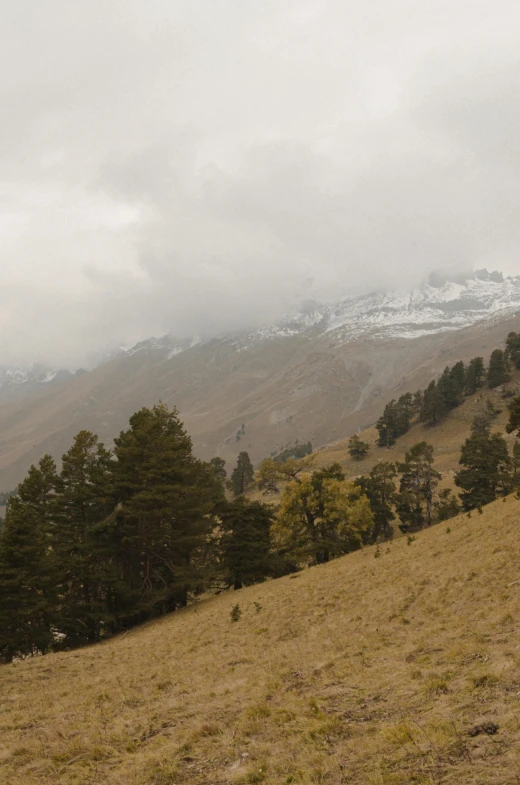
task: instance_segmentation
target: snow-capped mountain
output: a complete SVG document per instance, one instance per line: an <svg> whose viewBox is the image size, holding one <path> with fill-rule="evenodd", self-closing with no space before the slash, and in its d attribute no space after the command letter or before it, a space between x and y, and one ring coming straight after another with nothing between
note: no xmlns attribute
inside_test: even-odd
<svg viewBox="0 0 520 785"><path fill-rule="evenodd" d="M459 280L449 280L433 274L428 285L413 291L377 291L367 294L343 297L333 302L323 303L308 301L298 311L285 315L278 323L219 337L218 339L239 352L264 342L299 336L311 338L325 337L337 346L358 339L411 339L460 329L487 320L500 320L520 311L520 276L505 277L500 273L481 270ZM40 365L35 365L29 370L18 368L0 368L0 401L35 393L49 385L64 381L82 372L65 369L56 370ZM144 358L150 355L164 362L211 342L198 336L186 339L166 335L158 338L152 337L127 348L120 347L104 356L101 366L116 359Z"/></svg>
<svg viewBox="0 0 520 785"><path fill-rule="evenodd" d="M520 309L520 276L504 278L501 273L479 270L471 277L462 281L443 280L432 276L430 283L419 290L411 291L377 291L363 295L341 298L328 304L310 303L298 313L286 315L278 325L260 329L248 334L249 341L254 341L301 334L328 334L342 341L365 337L414 339L426 335L455 330L495 317L506 317Z"/></svg>
<svg viewBox="0 0 520 785"><path fill-rule="evenodd" d="M341 298L329 303L309 302L276 324L226 335L179 340L171 335L142 341L129 348L120 348L83 376L60 382L63 374L41 367L28 370L0 369L0 431L2 435L0 490L12 488L24 477L28 467L47 451L58 460L80 429L90 429L108 445L125 426L133 413L160 400L178 408L199 456L209 458L218 455L234 464L239 450L246 449L255 462L297 439L321 446L349 435L377 420L385 403L407 391L422 389L448 365L482 355L486 363L493 349L503 347L508 331L520 332L520 278L481 271L454 281L433 277L427 286L412 292L387 291ZM17 404L1 405L2 401L15 399Z"/></svg>
<svg viewBox="0 0 520 785"><path fill-rule="evenodd" d="M84 372L82 368L75 371L68 369L53 369L40 365L34 365L31 369L0 367L0 401L16 398L35 393L43 389L49 385L65 381L75 376Z"/></svg>
<svg viewBox="0 0 520 785"><path fill-rule="evenodd" d="M278 323L218 337L240 351L264 341L288 338L299 335L308 337L327 336L338 344L365 338L394 338L411 339L464 328L485 320L506 318L520 309L520 276L505 277L500 273L480 270L464 278L449 280L437 274L431 275L429 283L420 289L409 291L377 291L367 294L343 297L327 304L308 300L299 311L286 314ZM131 357L135 355L159 354L167 360L207 342L199 337L185 340L167 335L145 340L127 349L120 348L108 357Z"/></svg>

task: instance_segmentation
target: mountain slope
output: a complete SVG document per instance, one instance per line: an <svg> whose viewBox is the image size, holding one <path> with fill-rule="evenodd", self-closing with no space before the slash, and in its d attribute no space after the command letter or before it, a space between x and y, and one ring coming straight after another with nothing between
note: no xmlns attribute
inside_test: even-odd
<svg viewBox="0 0 520 785"><path fill-rule="evenodd" d="M48 656L0 668L0 687L3 705L0 741L0 776L9 785L57 783L65 785L169 785L325 783L329 785L407 785L414 782L426 785L512 785L520 768L520 723L518 717L520 655L517 644L520 615L520 502L512 497L485 507L482 515L464 516L421 533L410 546L404 537L376 551L372 547L300 574L211 598L93 648ZM239 623L230 622L230 609L238 601L243 612Z"/></svg>
<svg viewBox="0 0 520 785"><path fill-rule="evenodd" d="M502 388L491 390L483 386L477 393L465 399L461 405L447 413L439 425L431 427L419 422L414 422L407 433L399 437L390 448L377 446L378 433L374 426L359 433L360 438L370 445L369 454L363 459L355 462L348 453L348 438L330 444L317 452L315 466L319 468L334 462L340 463L347 477L352 477L362 474L368 474L373 466L380 461L404 461L405 453L418 442L425 441L433 446L435 468L443 474L444 484L449 484L455 472L460 469L459 460L462 445L471 432L471 425L476 414L486 413L488 400L499 413L491 422L491 428L493 432L499 431L508 444L511 453L516 437L516 433L506 434L505 427L509 420L508 406L511 398L504 398ZM520 372L515 371L507 387L508 394L520 395Z"/></svg>
<svg viewBox="0 0 520 785"><path fill-rule="evenodd" d="M335 304L325 322L310 311L277 328L205 341L195 340L180 342L168 337L144 341L93 370L62 383L45 386L38 394L0 404L0 489L9 490L24 476L30 464L49 451L57 460L70 445L75 434L84 427L94 431L109 444L135 410L161 400L177 407L194 441L195 450L203 459L218 455L233 463L239 451L246 448L256 462L296 439L320 446L337 440L373 423L390 397L424 386L448 364L482 354L488 357L492 349L502 345L509 330L520 330L520 316L513 314L517 278L500 281L475 279L463 287L466 293L480 289L480 309L449 311L449 318L470 313L486 316L463 328L435 331L410 339L411 319L418 323L423 333L434 292L444 309L450 295L469 303L460 296L462 283L447 283L415 293L412 305L390 312L381 300L391 295L378 295L378 311L392 321L374 331L372 321L366 319L367 333L356 337ZM396 312L406 327L406 336L394 334ZM243 424L246 432L237 442L236 435ZM362 318L361 298L355 298Z"/></svg>

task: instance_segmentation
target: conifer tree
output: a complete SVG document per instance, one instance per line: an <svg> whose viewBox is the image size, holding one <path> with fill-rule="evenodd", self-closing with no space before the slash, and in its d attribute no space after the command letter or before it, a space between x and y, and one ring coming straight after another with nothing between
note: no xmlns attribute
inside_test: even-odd
<svg viewBox="0 0 520 785"><path fill-rule="evenodd" d="M373 541L390 539L393 534L391 522L396 518L392 508L396 501L397 497L395 485L395 479L397 475L395 464L382 461L373 467L368 477L362 477L356 480L356 485L359 485L362 491L368 498L374 517Z"/></svg>
<svg viewBox="0 0 520 785"><path fill-rule="evenodd" d="M219 514L221 535L219 544L220 556L226 584L236 589L262 581L271 573L272 569L270 529L274 518L273 506L256 501L252 502L241 496L231 502L223 501L219 508Z"/></svg>
<svg viewBox="0 0 520 785"><path fill-rule="evenodd" d="M369 444L361 440L359 436L356 434L351 436L348 443L348 451L350 455L353 459L357 461L361 460L366 457L369 451Z"/></svg>
<svg viewBox="0 0 520 785"><path fill-rule="evenodd" d="M488 372L488 385L491 390L509 381L510 379L509 368L504 351L496 348L491 354Z"/></svg>
<svg viewBox="0 0 520 785"><path fill-rule="evenodd" d="M520 396L516 396L511 402L509 406L509 420L506 426L506 430L508 433L512 433L515 431L520 432Z"/></svg>
<svg viewBox="0 0 520 785"><path fill-rule="evenodd" d="M520 334L515 332L509 332L506 343L506 361L512 362L517 369L520 369Z"/></svg>
<svg viewBox="0 0 520 785"><path fill-rule="evenodd" d="M397 511L401 521L400 527L402 531L416 530L431 525L433 521L435 491L441 476L433 467L433 447L422 441L411 448L405 455L405 463L399 463L397 467L402 474L400 482L400 489L397 501Z"/></svg>
<svg viewBox="0 0 520 785"><path fill-rule="evenodd" d="M247 489L251 486L254 478L254 469L248 454L245 450L239 453L236 466L231 475L230 482L231 489L236 497L243 495Z"/></svg>
<svg viewBox="0 0 520 785"><path fill-rule="evenodd" d="M121 565L122 581L125 591L121 597L117 615L119 626L130 625L146 618L166 612L186 604L190 593L196 594L205 588L202 561L207 540L214 526L212 515L215 502L215 478L211 467L192 456L192 443L181 422L176 409L170 410L162 402L151 409L143 408L131 417L129 429L122 432L115 442L116 464L114 470L116 499L119 503L116 513L116 533L119 539L118 557Z"/></svg>
<svg viewBox="0 0 520 785"><path fill-rule="evenodd" d="M442 387L439 388L435 380L432 380L425 391L420 415L420 420L428 425L433 426L439 423L445 414L447 409L444 394Z"/></svg>
<svg viewBox="0 0 520 785"><path fill-rule="evenodd" d="M225 468L226 461L219 457L215 457L210 460L210 464L212 468L216 478L223 484L226 482L227 472Z"/></svg>
<svg viewBox="0 0 520 785"><path fill-rule="evenodd" d="M56 589L57 574L54 553L51 547L52 523L52 510L57 479L56 467L52 458L46 454L37 467L31 466L26 479L20 485L17 493L8 500L5 523L0 540L0 661L7 662L15 658L44 652L51 648L55 640L54 633L58 600Z"/></svg>
<svg viewBox="0 0 520 785"><path fill-rule="evenodd" d="M520 486L520 442L518 438L514 442L511 459L511 480L513 488L518 490Z"/></svg>
<svg viewBox="0 0 520 785"><path fill-rule="evenodd" d="M463 509L467 511L474 509L479 509L484 505L494 501L499 493L507 492L511 484L511 476L510 472L511 464L506 442L499 433L491 434L489 424L483 428L482 422L473 422L471 435L466 440L462 447L459 463L463 468L459 470L455 476L455 484L463 490L460 496Z"/></svg>
<svg viewBox="0 0 520 785"><path fill-rule="evenodd" d="M466 394L473 395L482 385L485 375L485 368L482 356L471 359L466 370L465 389Z"/></svg>
<svg viewBox="0 0 520 785"><path fill-rule="evenodd" d="M72 446L62 459L62 468L54 508L55 522L53 544L60 572L60 590L62 597L60 608L60 630L63 635L62 645L69 646L98 641L109 621L109 612L107 606L107 582L110 571L105 563L103 543L98 542L97 529L114 509L113 485L113 465L110 452L99 442L98 437L88 431L81 431L75 438Z"/></svg>

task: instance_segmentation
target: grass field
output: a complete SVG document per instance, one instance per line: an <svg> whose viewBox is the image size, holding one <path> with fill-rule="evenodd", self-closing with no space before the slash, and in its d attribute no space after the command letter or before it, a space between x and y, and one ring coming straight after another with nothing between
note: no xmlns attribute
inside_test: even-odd
<svg viewBox="0 0 520 785"><path fill-rule="evenodd" d="M7 785L176 785L237 785L305 783L384 785L404 784L511 785L520 781L520 502L512 497L485 507L482 515L462 516L417 535L410 544L405 536L378 549L371 547L300 574L200 601L195 605L96 646L0 667L0 783ZM498 732L468 733L486 721L499 725ZM230 611L238 601L242 613L238 622L231 622Z"/></svg>

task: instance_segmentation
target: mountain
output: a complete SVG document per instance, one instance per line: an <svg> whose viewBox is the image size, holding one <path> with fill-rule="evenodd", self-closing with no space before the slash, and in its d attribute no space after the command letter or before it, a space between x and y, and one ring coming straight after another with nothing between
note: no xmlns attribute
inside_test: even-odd
<svg viewBox="0 0 520 785"><path fill-rule="evenodd" d="M364 785L441 785L514 785L520 765L518 620L519 616L520 502L512 496L484 507L482 514L464 515L416 534L411 543L405 536L378 548L373 546L291 576L203 599L187 608L95 646L44 656L0 667L0 692L2 696L2 734L0 738L0 780L11 785L102 783L106 785L225 785L313 783ZM241 618L233 624L229 613L238 602Z"/></svg>
<svg viewBox="0 0 520 785"><path fill-rule="evenodd" d="M74 434L85 428L95 431L108 444L125 425L133 411L161 400L177 407L193 439L196 452L205 459L218 455L233 463L239 451L245 448L256 462L292 442L311 440L314 446L326 445L374 423L388 399L424 386L447 365L479 355L487 357L494 348L502 345L509 330L520 331L520 278L502 278L499 274L482 271L465 280L449 281L436 277L423 289L410 293L384 292L346 298L327 304L308 303L300 312L285 317L279 324L213 339L194 338L182 341L169 336L146 340L129 349L120 349L98 367L61 382L42 383L36 393L0 403L0 490L11 490L25 474L29 465L48 451L58 459L70 445Z"/></svg>
<svg viewBox="0 0 520 785"><path fill-rule="evenodd" d="M49 385L55 385L87 372L83 369L73 371L69 369L55 369L37 364L30 369L6 367L0 367L0 401L7 401L35 394Z"/></svg>

